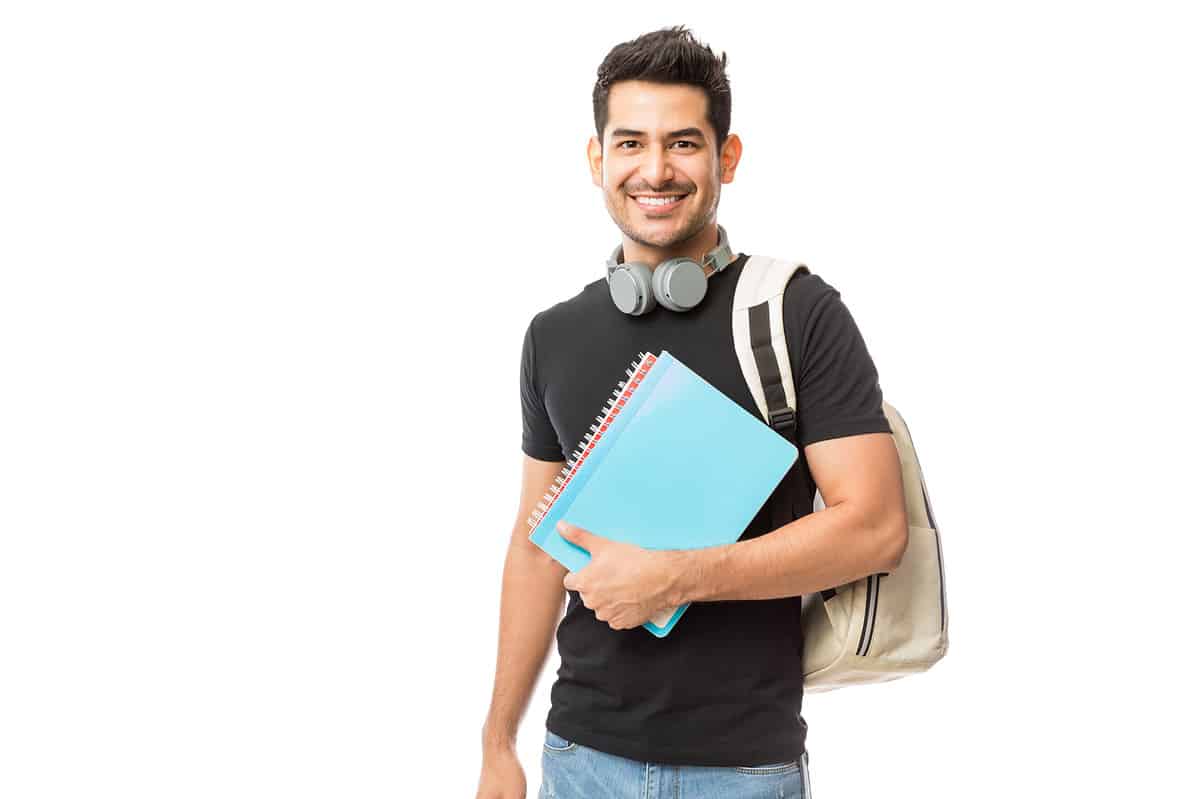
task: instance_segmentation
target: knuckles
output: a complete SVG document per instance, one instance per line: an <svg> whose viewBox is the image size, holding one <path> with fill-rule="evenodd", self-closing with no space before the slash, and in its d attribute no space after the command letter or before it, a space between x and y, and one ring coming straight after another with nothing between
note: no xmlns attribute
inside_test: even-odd
<svg viewBox="0 0 1200 799"><path fill-rule="evenodd" d="M631 624L626 621L616 621L616 613L612 607L599 606L594 597L587 594L581 589L576 589L579 595L581 603L587 608L593 611L596 619L607 624L612 630L621 630L632 629L637 624Z"/></svg>

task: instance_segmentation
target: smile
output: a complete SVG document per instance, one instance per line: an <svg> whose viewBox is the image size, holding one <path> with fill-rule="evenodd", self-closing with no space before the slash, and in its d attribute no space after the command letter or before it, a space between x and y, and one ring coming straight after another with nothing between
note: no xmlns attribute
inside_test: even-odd
<svg viewBox="0 0 1200 799"><path fill-rule="evenodd" d="M632 198L641 208L658 213L667 212L672 210L682 203L687 194L658 197L645 196Z"/></svg>

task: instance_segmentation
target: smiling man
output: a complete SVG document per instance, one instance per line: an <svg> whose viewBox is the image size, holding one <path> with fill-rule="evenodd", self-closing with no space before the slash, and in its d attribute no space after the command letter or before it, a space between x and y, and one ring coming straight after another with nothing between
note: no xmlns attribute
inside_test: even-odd
<svg viewBox="0 0 1200 799"><path fill-rule="evenodd" d="M589 565L572 575L528 540L527 521L635 354L668 350L750 413L758 413L734 351L731 325L734 288L748 254L733 252L716 221L721 185L732 182L743 149L730 130L731 95L722 58L681 27L655 31L613 48L599 68L593 97L596 133L586 146L589 170L622 237L605 276L533 317L525 333L520 374L523 465L521 497L504 568L495 687L484 730L479 799L524 798L526 781L515 751L516 732L556 631L561 664L553 688L543 747L541 796L561 799L809 797L807 726L802 716L800 597L894 568L905 548L907 531L899 464L872 358L839 292L815 274L795 273L784 293L784 317L797 402L796 442L804 453L777 489L799 517L779 527L771 521L772 496L735 544L698 550L650 551L604 538L604 531L566 528L563 535L591 553ZM698 296L686 303L668 282L633 279L640 262L650 274L679 256L702 265ZM693 603L682 623L661 640L640 626L657 612L685 602ZM707 490L721 491L721 474L696 474ZM826 508L813 513L814 493L819 487Z"/></svg>
<svg viewBox="0 0 1200 799"><path fill-rule="evenodd" d="M622 232L625 260L657 262L676 255L694 256L709 251L718 244L715 217L722 182L731 182L742 149L736 134L718 141L714 125L706 120L704 126L696 126L697 116L703 118L707 101L703 90L687 84L661 84L643 80L625 80L606 87L610 118L617 115L624 122L607 133L607 149L596 136L588 141L588 156L595 184L603 189L608 212ZM659 129L668 119L687 126L669 130ZM723 145L726 153L718 162Z"/></svg>

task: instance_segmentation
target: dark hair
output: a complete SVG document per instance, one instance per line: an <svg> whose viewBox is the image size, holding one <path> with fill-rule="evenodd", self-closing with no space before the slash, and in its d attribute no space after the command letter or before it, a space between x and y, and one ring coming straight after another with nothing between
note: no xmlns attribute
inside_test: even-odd
<svg viewBox="0 0 1200 799"><path fill-rule="evenodd" d="M593 106L597 135L603 143L603 132L608 120L609 86L620 80L640 80L661 83L680 83L702 87L707 97L707 119L716 134L718 152L728 135L731 112L731 93L725 70L727 58L723 51L719 60L708 46L697 41L685 26L676 26L643 34L635 39L616 45L606 56L597 71L597 81L593 90Z"/></svg>

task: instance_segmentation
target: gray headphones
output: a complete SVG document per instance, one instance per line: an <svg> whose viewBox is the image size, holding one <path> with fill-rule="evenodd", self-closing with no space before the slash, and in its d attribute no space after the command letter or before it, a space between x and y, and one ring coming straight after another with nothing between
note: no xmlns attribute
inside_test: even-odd
<svg viewBox="0 0 1200 799"><path fill-rule="evenodd" d="M652 270L649 265L639 262L623 263L622 245L618 245L607 261L607 278L613 303L624 313L637 316L647 313L660 304L673 311L682 312L690 310L699 304L706 294L708 277L703 266L712 266L715 274L723 270L736 259L729 245L727 235L723 227L718 224L718 245L708 252L699 263L687 257L675 257L665 261Z"/></svg>

